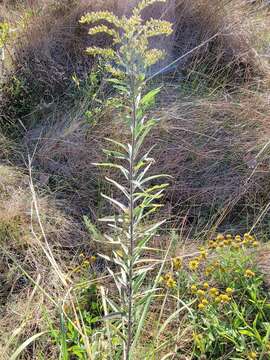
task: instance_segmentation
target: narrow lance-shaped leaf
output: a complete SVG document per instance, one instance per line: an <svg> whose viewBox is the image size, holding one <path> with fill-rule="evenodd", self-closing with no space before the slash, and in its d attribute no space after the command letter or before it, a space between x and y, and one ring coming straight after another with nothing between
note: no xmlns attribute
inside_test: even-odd
<svg viewBox="0 0 270 360"><path fill-rule="evenodd" d="M101 196L105 199L108 200L111 204L115 206L120 210L121 210L125 213L129 212L128 211L128 208L123 204L121 203L117 200L106 195L102 193L101 192Z"/></svg>

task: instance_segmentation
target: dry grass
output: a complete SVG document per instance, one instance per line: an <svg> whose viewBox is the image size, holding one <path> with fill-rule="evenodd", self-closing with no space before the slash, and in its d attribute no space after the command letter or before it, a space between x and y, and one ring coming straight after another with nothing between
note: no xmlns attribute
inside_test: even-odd
<svg viewBox="0 0 270 360"><path fill-rule="evenodd" d="M165 201L163 212L176 226L180 225L184 216L188 215L188 222L191 226L198 225L200 229L209 226L209 217L215 223L224 223L224 218L231 213L226 222L228 226L241 226L246 227L247 223L241 224L242 215L250 213L249 226L260 208L267 202L267 196L263 196L262 191L267 194L269 166L265 158L268 149L259 153L268 140L269 128L268 120L270 116L267 95L244 86L233 96L200 97L184 96L175 88L168 93L164 90L157 105L159 111L154 111L155 115L160 121L159 125L148 141L147 146L155 145L153 154L157 161L152 171L173 175L173 179ZM103 137L111 137L122 141L126 137L121 121L109 112L96 126L89 129L77 119L75 123L67 126L59 124L43 132L38 144L36 163L47 177L47 181L58 181L60 193L64 191L62 195L70 199L71 208L74 214L90 213L93 220L101 215L105 206L98 194L104 185L99 172L91 163L101 160L101 149L105 146ZM38 139L30 135L30 142ZM233 210L236 206L239 217Z"/></svg>
<svg viewBox="0 0 270 360"><path fill-rule="evenodd" d="M236 83L240 83L251 80L254 76L264 73L264 67L254 48L259 47L258 41L259 37L254 36L255 27L254 22L255 18L260 18L260 24L261 28L267 29L267 17L262 14L260 9L256 5L250 6L244 1L238 1L224 0L220 1L202 0L192 2L184 0L178 0L176 11L176 36L175 51L180 56L194 48L204 41L216 35L214 39L205 46L194 52L188 57L184 58L181 65L186 71L188 76L199 76L199 78L206 80L217 86L223 84L227 85L231 82Z"/></svg>
<svg viewBox="0 0 270 360"><path fill-rule="evenodd" d="M36 213L33 209L33 197L29 189L29 177L16 168L7 166L0 166L0 259L0 280L1 284L0 297L0 348L5 350L6 360L11 353L11 349L17 348L18 343L27 339L29 335L42 330L47 326L44 314L44 308L53 319L56 309L45 294L45 290L57 302L63 295L63 287L55 271L50 265L49 260L41 246L44 241ZM61 204L45 194L38 194L38 202L39 212L49 245L58 264L66 274L73 268L74 259L80 248L84 245L86 237L79 225L61 211ZM43 292L39 291L41 286Z"/></svg>

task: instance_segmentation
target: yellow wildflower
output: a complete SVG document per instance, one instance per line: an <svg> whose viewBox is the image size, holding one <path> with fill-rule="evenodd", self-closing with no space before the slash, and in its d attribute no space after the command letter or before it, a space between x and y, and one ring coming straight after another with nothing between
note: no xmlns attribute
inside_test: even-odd
<svg viewBox="0 0 270 360"><path fill-rule="evenodd" d="M84 268L88 268L90 264L91 263L87 260L85 260L82 265Z"/></svg>
<svg viewBox="0 0 270 360"><path fill-rule="evenodd" d="M216 238L217 241L220 242L224 240L224 236L222 234L218 234Z"/></svg>
<svg viewBox="0 0 270 360"><path fill-rule="evenodd" d="M176 282L172 277L170 278L166 281L166 284L169 289L170 288L175 288L176 286Z"/></svg>
<svg viewBox="0 0 270 360"><path fill-rule="evenodd" d="M234 290L233 289L228 287L226 290L226 293L230 296L233 294Z"/></svg>
<svg viewBox="0 0 270 360"><path fill-rule="evenodd" d="M210 240L208 243L208 248L210 249L214 248L215 245L214 241Z"/></svg>
<svg viewBox="0 0 270 360"><path fill-rule="evenodd" d="M220 296L221 302L222 302L226 303L230 301L232 299L226 294L221 294Z"/></svg>
<svg viewBox="0 0 270 360"><path fill-rule="evenodd" d="M204 288L207 289L209 288L209 285L206 281L203 285Z"/></svg>
<svg viewBox="0 0 270 360"><path fill-rule="evenodd" d="M245 271L245 275L244 276L248 278L256 276L255 275L255 274L252 270L248 269Z"/></svg>
<svg viewBox="0 0 270 360"><path fill-rule="evenodd" d="M257 353L253 351L252 351L248 353L248 359L251 360L256 360L257 358Z"/></svg>
<svg viewBox="0 0 270 360"><path fill-rule="evenodd" d="M177 258L173 258L172 261L173 266L174 270L178 271L179 270L181 269L182 265L182 259L179 257L175 257Z"/></svg>
<svg viewBox="0 0 270 360"><path fill-rule="evenodd" d="M258 241L254 241L252 244L253 247L258 247L259 246L259 242Z"/></svg>
<svg viewBox="0 0 270 360"><path fill-rule="evenodd" d="M249 235L248 240L251 242L255 241L255 238L251 235Z"/></svg>
<svg viewBox="0 0 270 360"><path fill-rule="evenodd" d="M191 291L194 295L197 291L197 286L196 285L192 285L191 287Z"/></svg>
<svg viewBox="0 0 270 360"><path fill-rule="evenodd" d="M172 277L172 273L170 272L166 273L164 276L164 280L166 281Z"/></svg>
<svg viewBox="0 0 270 360"><path fill-rule="evenodd" d="M205 275L207 276L211 274L214 269L212 269L214 268L210 266L206 268L205 271Z"/></svg>
<svg viewBox="0 0 270 360"><path fill-rule="evenodd" d="M209 290L209 294L213 297L215 297L219 295L219 290L216 288L212 288Z"/></svg>
<svg viewBox="0 0 270 360"><path fill-rule="evenodd" d="M200 251L200 256L202 259L206 259L208 254L206 250L205 249Z"/></svg>
<svg viewBox="0 0 270 360"><path fill-rule="evenodd" d="M197 291L197 295L201 297L205 295L205 291L200 289Z"/></svg>
<svg viewBox="0 0 270 360"><path fill-rule="evenodd" d="M202 304L206 306L207 305L209 304L208 300L205 298L204 297L201 301Z"/></svg>
<svg viewBox="0 0 270 360"><path fill-rule="evenodd" d="M195 260L191 260L189 263L189 269L193 271L198 269L199 265L199 261Z"/></svg>
<svg viewBox="0 0 270 360"><path fill-rule="evenodd" d="M205 309L205 305L203 303L199 303L198 306L199 310L204 310Z"/></svg>
<svg viewBox="0 0 270 360"><path fill-rule="evenodd" d="M236 235L235 238L236 243L237 242L241 242L242 240L240 235Z"/></svg>

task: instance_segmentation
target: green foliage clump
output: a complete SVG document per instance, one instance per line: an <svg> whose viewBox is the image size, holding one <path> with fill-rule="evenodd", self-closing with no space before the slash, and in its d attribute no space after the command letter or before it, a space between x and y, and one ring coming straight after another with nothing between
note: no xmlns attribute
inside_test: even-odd
<svg viewBox="0 0 270 360"><path fill-rule="evenodd" d="M219 234L214 240L210 240L206 247L200 248L198 255L190 259L186 265L181 258L173 258L171 272L165 273L161 279L162 284L170 292L180 294L181 299L190 305L189 321L192 325L193 338L192 351L192 359L199 359L203 356L210 359L218 359L228 355L232 359L267 359L270 353L270 305L269 296L263 282L263 277L255 265L254 256L254 251L261 244L252 236L246 233L242 238L239 234L233 237L229 234L225 236Z"/></svg>

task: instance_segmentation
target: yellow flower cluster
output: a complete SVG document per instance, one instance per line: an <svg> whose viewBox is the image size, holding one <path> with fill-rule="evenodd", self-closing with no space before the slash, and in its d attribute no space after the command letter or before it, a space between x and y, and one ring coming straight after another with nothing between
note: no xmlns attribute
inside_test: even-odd
<svg viewBox="0 0 270 360"><path fill-rule="evenodd" d="M167 273L163 276L161 276L160 281L162 284L163 282L165 286L170 289L174 288L178 285L177 284L174 278L172 273L169 272Z"/></svg>
<svg viewBox="0 0 270 360"><path fill-rule="evenodd" d="M86 257L84 253L80 253L82 254L79 254L80 263L81 264L74 269L73 268L73 272L78 273L82 271L84 269L88 269L92 263L93 264L96 260L96 256L94 256Z"/></svg>
<svg viewBox="0 0 270 360"><path fill-rule="evenodd" d="M243 237L242 238L239 234L234 237L230 234L225 235L225 236L222 234L218 234L215 239L211 240L208 241L208 249L212 249L213 250L225 247L230 247L235 249L239 249L242 247L257 247L259 246L259 242L251 235L249 233L245 233Z"/></svg>
<svg viewBox="0 0 270 360"><path fill-rule="evenodd" d="M172 262L173 268L175 271L179 271L182 267L183 263L182 264L182 259L180 257L176 257L172 259Z"/></svg>
<svg viewBox="0 0 270 360"><path fill-rule="evenodd" d="M121 18L108 11L92 12L82 17L80 21L83 25L86 23L92 25L89 31L90 36L102 33L109 35L113 41L113 48L105 48L93 46L87 49L88 54L94 56L100 56L107 60L110 66L106 68L113 75L123 77L123 75L118 69L125 71L126 75L134 74L141 75L146 73L146 69L160 61L165 56L165 52L157 48L151 49L149 42L150 38L161 35L168 36L173 33L172 23L164 20L152 18L145 22L141 14L144 8L158 1L166 1L164 0L142 0L134 9L130 17L123 16ZM100 21L106 21L109 25L100 24ZM112 66L112 60L114 64Z"/></svg>
<svg viewBox="0 0 270 360"><path fill-rule="evenodd" d="M198 304L198 308L199 310L203 310L211 303L221 304L225 304L230 302L234 291L235 290L231 288L227 288L224 293L221 293L218 289L214 287L210 287L209 283L205 282L200 288L197 285L193 284L190 289L192 294L196 295L199 302Z"/></svg>
<svg viewBox="0 0 270 360"><path fill-rule="evenodd" d="M246 273L243 275L247 278L250 278L255 276L255 274L252 270L248 269L244 272Z"/></svg>
<svg viewBox="0 0 270 360"><path fill-rule="evenodd" d="M208 253L205 247L199 247L200 255L190 260L188 266L191 271L196 271L199 267L202 261L206 260L208 256Z"/></svg>

